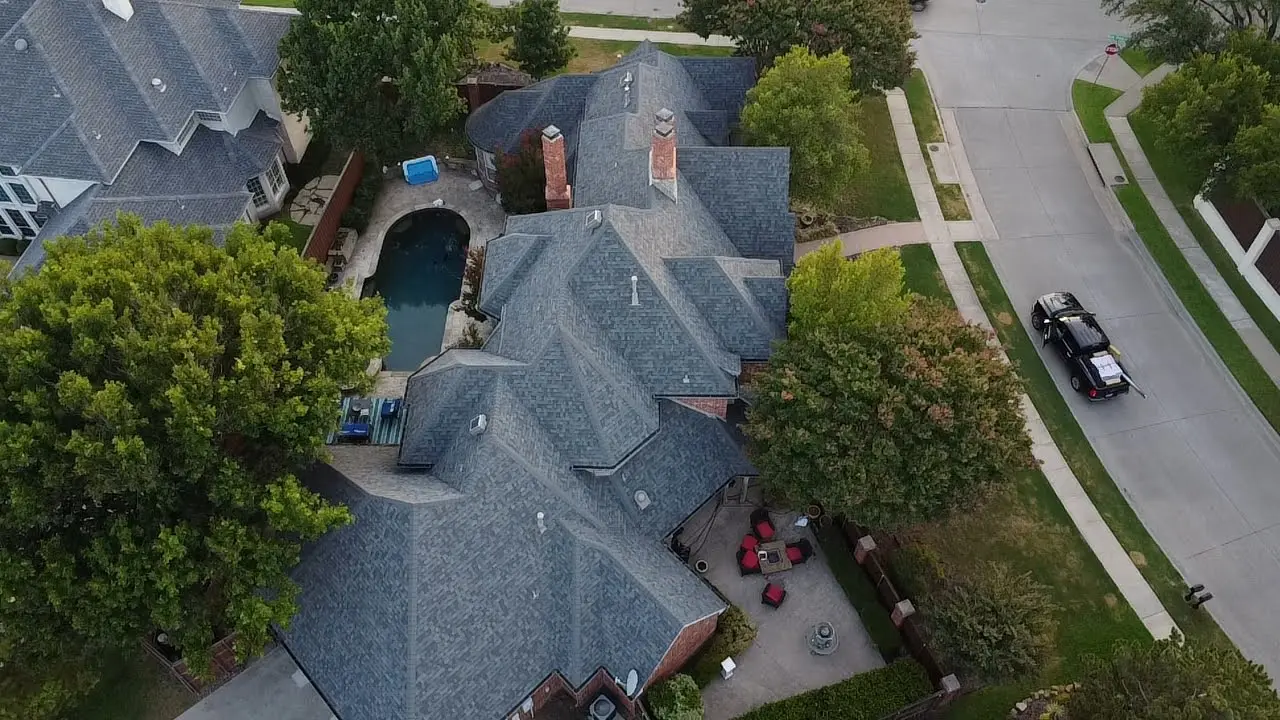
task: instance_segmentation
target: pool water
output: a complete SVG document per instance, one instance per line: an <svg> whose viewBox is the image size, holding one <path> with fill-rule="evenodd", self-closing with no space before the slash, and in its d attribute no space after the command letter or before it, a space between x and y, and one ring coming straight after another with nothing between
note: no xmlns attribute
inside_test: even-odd
<svg viewBox="0 0 1280 720"><path fill-rule="evenodd" d="M391 351L384 361L384 369L395 371L416 370L422 362L440 352L449 305L459 298L470 232L465 220L451 210L434 208L414 212L399 219L386 234L375 276L366 281L365 294L375 292L382 297L387 308Z"/></svg>

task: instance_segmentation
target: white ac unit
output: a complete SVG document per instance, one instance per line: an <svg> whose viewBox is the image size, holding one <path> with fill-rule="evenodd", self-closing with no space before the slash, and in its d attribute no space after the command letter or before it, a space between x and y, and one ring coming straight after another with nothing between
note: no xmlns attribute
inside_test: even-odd
<svg viewBox="0 0 1280 720"><path fill-rule="evenodd" d="M590 705L589 716L591 720L614 720L617 715L617 709L615 703L606 694L601 694L594 699Z"/></svg>

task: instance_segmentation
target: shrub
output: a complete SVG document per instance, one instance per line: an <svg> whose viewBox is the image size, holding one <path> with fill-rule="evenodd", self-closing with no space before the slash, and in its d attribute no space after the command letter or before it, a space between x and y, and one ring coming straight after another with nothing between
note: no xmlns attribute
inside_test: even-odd
<svg viewBox="0 0 1280 720"><path fill-rule="evenodd" d="M517 151L513 154L498 153L497 162L497 181L501 194L501 203L505 212L513 215L545 212L546 208L546 180L540 131L527 128L521 135Z"/></svg>
<svg viewBox="0 0 1280 720"><path fill-rule="evenodd" d="M946 578L945 569L937 551L924 545L912 544L903 546L894 552L890 558L889 572L893 579L898 590L903 594L909 596L923 596L929 593L931 589L940 587Z"/></svg>
<svg viewBox="0 0 1280 720"><path fill-rule="evenodd" d="M657 685L648 694L648 704L655 720L702 720L704 716L703 701L697 684L689 675L679 674Z"/></svg>
<svg viewBox="0 0 1280 720"><path fill-rule="evenodd" d="M715 635L690 663L686 669L699 687L704 687L719 675L722 661L726 658L738 655L750 647L754 641L757 633L757 627L741 608L731 604L720 617Z"/></svg>
<svg viewBox="0 0 1280 720"><path fill-rule="evenodd" d="M1045 660L1055 627L1054 614L1058 608L1051 602L1048 588L1032 579L1030 573L1016 574L1006 563L988 562L981 565L974 575L950 583L939 592L931 594L925 602L925 618L939 647L959 668L990 680L1010 680L1032 673Z"/></svg>
<svg viewBox="0 0 1280 720"><path fill-rule="evenodd" d="M340 219L340 224L345 227L351 227L363 234L371 217L374 204L384 179L380 169L369 161L365 159L362 178L353 195L351 203Z"/></svg>
<svg viewBox="0 0 1280 720"><path fill-rule="evenodd" d="M487 319L484 313L479 310L478 305L480 298L484 270L485 256L485 247L476 247L468 251L463 278L463 288L460 300L464 312L473 319L483 321Z"/></svg>
<svg viewBox="0 0 1280 720"><path fill-rule="evenodd" d="M812 720L816 718L838 718L842 720L876 720L892 713L930 694L933 690L925 669L914 660L902 659L878 669L856 675L845 681L762 706L737 719L740 720Z"/></svg>

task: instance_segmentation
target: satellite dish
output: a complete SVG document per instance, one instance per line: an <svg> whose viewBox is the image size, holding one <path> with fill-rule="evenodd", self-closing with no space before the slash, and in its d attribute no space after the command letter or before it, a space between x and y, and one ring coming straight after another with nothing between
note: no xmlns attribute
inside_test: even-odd
<svg viewBox="0 0 1280 720"><path fill-rule="evenodd" d="M628 674L625 686L626 696L631 697L634 695L638 682L638 675L636 669L631 669Z"/></svg>

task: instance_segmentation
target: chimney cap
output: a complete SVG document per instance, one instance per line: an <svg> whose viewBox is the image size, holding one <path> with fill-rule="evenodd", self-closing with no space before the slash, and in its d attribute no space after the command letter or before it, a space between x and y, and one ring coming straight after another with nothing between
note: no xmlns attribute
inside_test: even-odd
<svg viewBox="0 0 1280 720"><path fill-rule="evenodd" d="M655 118L658 123L674 123L675 115L670 109L664 107L655 114Z"/></svg>
<svg viewBox="0 0 1280 720"><path fill-rule="evenodd" d="M660 122L655 127L655 135L662 137L669 137L675 132L675 128L673 124L669 122Z"/></svg>
<svg viewBox="0 0 1280 720"><path fill-rule="evenodd" d="M561 137L561 132L559 128L553 124L547 126L542 132L543 136L552 141Z"/></svg>

